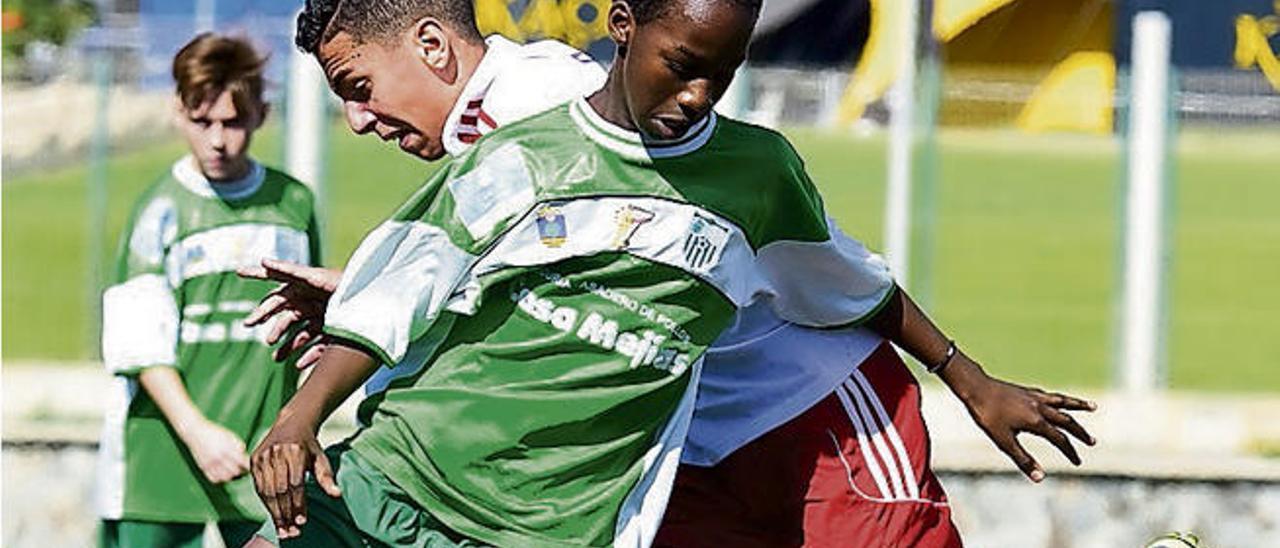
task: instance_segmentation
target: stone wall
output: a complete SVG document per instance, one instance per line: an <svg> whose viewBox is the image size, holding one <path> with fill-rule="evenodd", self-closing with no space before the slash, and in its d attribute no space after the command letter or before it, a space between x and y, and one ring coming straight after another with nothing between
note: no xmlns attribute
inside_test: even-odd
<svg viewBox="0 0 1280 548"><path fill-rule="evenodd" d="M1137 548L1154 535L1175 530L1194 530L1211 548L1241 548L1280 546L1280 482L1152 480L1112 476L1057 475L1036 486L1019 476L1004 472L942 472L942 480L951 497L957 523L970 547L1051 548ZM3 547L92 546L95 523L91 503L94 463L93 444L6 444L3 453Z"/></svg>
<svg viewBox="0 0 1280 548"><path fill-rule="evenodd" d="M1159 534L1175 531L1191 531L1198 534L1207 548L1241 548L1280 546L1280 483L1239 481L1169 481L1116 476L1054 476L1037 486L1018 475L1003 473L943 473L941 479L950 496L958 525L964 533L967 546L979 547L1107 548L1138 547Z"/></svg>

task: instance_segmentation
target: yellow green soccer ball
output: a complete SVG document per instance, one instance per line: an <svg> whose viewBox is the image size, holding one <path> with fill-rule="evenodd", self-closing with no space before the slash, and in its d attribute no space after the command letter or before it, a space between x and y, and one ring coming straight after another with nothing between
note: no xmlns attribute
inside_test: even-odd
<svg viewBox="0 0 1280 548"><path fill-rule="evenodd" d="M1153 539L1143 546L1145 548L1202 548L1200 540L1195 534L1187 532L1174 532L1165 534Z"/></svg>

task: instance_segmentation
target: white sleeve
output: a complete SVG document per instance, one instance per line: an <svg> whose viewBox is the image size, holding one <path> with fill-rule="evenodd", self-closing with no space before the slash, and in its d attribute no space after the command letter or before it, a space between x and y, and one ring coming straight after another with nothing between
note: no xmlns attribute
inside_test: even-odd
<svg viewBox="0 0 1280 548"><path fill-rule="evenodd" d="M442 229L420 221L388 221L369 234L353 255L339 285L328 305L325 321L325 332L361 343L376 353L384 363L395 364L403 358L410 343L429 328L462 276L474 261L474 257L453 243Z"/></svg>
<svg viewBox="0 0 1280 548"><path fill-rule="evenodd" d="M893 291L895 283L885 262L859 242L846 235L827 217L829 239L820 242L780 241L763 246L757 253L757 265L771 289L773 307L780 317L797 324L818 327L841 326L861 322L878 312Z"/></svg>
<svg viewBox="0 0 1280 548"><path fill-rule="evenodd" d="M142 209L133 223L121 258L124 281L108 288L102 296L102 352L104 364L110 373L120 375L132 374L148 366L176 364L180 317L173 286L174 270L180 270L182 266L168 257L168 250L177 235L177 212L173 202L165 197L152 200Z"/></svg>
<svg viewBox="0 0 1280 548"><path fill-rule="evenodd" d="M175 365L177 360L176 351L178 340L179 320L178 307L171 288L162 274L142 274L106 290L103 295L103 318L102 351L104 364L110 373L118 375L135 373L145 367L157 365Z"/></svg>

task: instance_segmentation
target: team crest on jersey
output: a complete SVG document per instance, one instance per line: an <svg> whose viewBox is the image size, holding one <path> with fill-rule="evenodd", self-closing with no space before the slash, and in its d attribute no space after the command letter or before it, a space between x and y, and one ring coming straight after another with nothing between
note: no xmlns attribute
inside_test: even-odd
<svg viewBox="0 0 1280 548"><path fill-rule="evenodd" d="M616 228L612 244L613 249L624 249L630 245L630 239L641 226L653 220L655 216L654 212L632 205L625 205L617 210L615 214Z"/></svg>
<svg viewBox="0 0 1280 548"><path fill-rule="evenodd" d="M686 235L683 246L683 252L686 265L695 270L703 270L717 261L729 238L730 230L714 220L703 216L699 214L695 214Z"/></svg>
<svg viewBox="0 0 1280 548"><path fill-rule="evenodd" d="M535 219L541 243L545 246L551 248L557 248L564 244L567 238L567 231L565 219L558 204L544 204L535 211Z"/></svg>

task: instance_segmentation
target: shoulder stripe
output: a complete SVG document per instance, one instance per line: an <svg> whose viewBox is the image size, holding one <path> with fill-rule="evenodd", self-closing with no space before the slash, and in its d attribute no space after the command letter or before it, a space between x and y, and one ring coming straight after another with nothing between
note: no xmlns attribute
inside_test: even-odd
<svg viewBox="0 0 1280 548"><path fill-rule="evenodd" d="M454 244L440 227L418 221L387 221L370 233L351 257L338 288L330 299L325 318L325 332L353 339L370 346L386 364L395 364L404 358L411 344L434 320L458 280L474 261L474 257Z"/></svg>
<svg viewBox="0 0 1280 548"><path fill-rule="evenodd" d="M283 225L253 223L239 223L201 231L182 239L170 248L168 258L170 281L175 285L181 281L205 275L233 271L239 267L257 265L265 257L305 264L310 262L310 248L307 234L303 231Z"/></svg>

